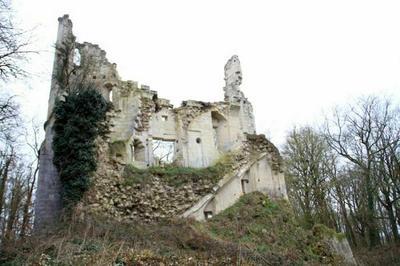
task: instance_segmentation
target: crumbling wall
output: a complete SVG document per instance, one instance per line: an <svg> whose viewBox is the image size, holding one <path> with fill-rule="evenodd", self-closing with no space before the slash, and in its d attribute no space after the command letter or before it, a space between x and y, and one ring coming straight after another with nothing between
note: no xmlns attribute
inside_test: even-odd
<svg viewBox="0 0 400 266"><path fill-rule="evenodd" d="M152 115L150 122L150 131L149 133L153 138L169 140L174 140L178 139L176 127L176 115L172 108L166 107L158 107L162 109L160 109Z"/></svg>
<svg viewBox="0 0 400 266"><path fill-rule="evenodd" d="M248 135L255 133L253 110L251 104L240 89L242 74L239 58L235 56L229 59L225 67L225 101L212 103L191 100L183 102L180 107L174 108L168 100L159 98L157 92L144 85L138 86L137 82L120 80L115 64L107 61L106 52L97 45L86 42L78 43L72 31L72 23L67 14L59 19L59 25L52 81L49 100L48 119L45 124L46 138L41 149L37 199L35 207L37 228L46 221L53 221L59 216L61 208L60 197L60 184L57 172L53 164L52 140L53 136L53 110L56 99L61 99L71 91L82 89L82 84L91 86L99 91L103 97L113 103L113 110L108 114L111 126L108 142L100 144L99 167L93 183L98 192L88 198L92 210L107 213L116 217L139 217L144 218L176 215L204 197L205 187L210 186L206 181L193 184L189 187L177 189L168 187L155 176L147 184L133 187L121 186L121 168L130 164L142 168L160 164L160 158L155 157L156 141L163 141L173 145L173 165L201 168L211 166L222 156L228 152L240 150L242 157L237 157L236 170L240 169L251 162L247 179L252 183L256 184L261 176L261 185L248 185L247 190L260 190L269 194L286 195L286 191L277 192L284 184L279 153L273 145L263 137ZM233 181L233 186L224 185L219 194L214 196L216 203L214 209L218 210L222 208L243 191L241 178L247 173L242 173L239 179L225 180L226 184ZM168 202L170 207L161 207L158 198ZM263 156L256 163L251 161L252 156Z"/></svg>
<svg viewBox="0 0 400 266"><path fill-rule="evenodd" d="M114 88L113 93L114 117L112 121L112 125L110 137L112 141L128 141L131 137L134 130L141 127L141 123L138 119L138 114L140 113L141 99L137 83L130 81L125 82L121 81L118 86Z"/></svg>
<svg viewBox="0 0 400 266"><path fill-rule="evenodd" d="M247 139L243 144L241 148L238 152L241 156L236 158L235 170L227 175L214 187L214 191L201 199L183 214L183 217L190 217L198 220L202 220L210 218L214 215L231 206L244 194L256 191L260 191L274 198L287 198L287 194L282 165L282 159L277 148L271 142L266 139L264 135L246 135Z"/></svg>
<svg viewBox="0 0 400 266"><path fill-rule="evenodd" d="M120 81L118 85L114 87L113 101L115 106L115 116L113 123L111 138L114 142L125 143L125 148L120 157L127 163L133 163L138 166L143 167L158 165L158 159L154 155L154 140L174 142L174 149L173 160L176 165L196 167L206 167L211 165L225 152L239 148L245 139L245 133L255 133L255 128L251 105L240 90L241 74L236 73L240 66L238 58L234 56L231 60L231 67L225 67L225 72L227 83L226 88L231 88L225 92L227 101L214 103L189 100L183 102L181 107L175 108L166 99L159 99L157 93L146 86L138 88L137 83L127 83ZM135 142L140 144L144 149L144 156L142 161L135 160L134 151Z"/></svg>
<svg viewBox="0 0 400 266"><path fill-rule="evenodd" d="M53 109L57 99L62 100L63 96L67 95L70 91L80 89L83 84L86 86L91 85L98 90L108 100L110 90L118 83L119 78L116 69L116 65L109 62L106 58L106 53L97 46L89 43L78 44L72 30L73 25L68 15L58 18L59 24L57 38L55 46L55 54L49 98L47 120L44 125L45 133L45 139L41 146L40 155L40 165L38 183L38 188L36 193L35 212L35 229L40 230L44 228L48 225L54 224L60 216L62 207L61 202L61 186L58 174L53 162L52 140L54 135L53 130L54 119L53 114Z"/></svg>
<svg viewBox="0 0 400 266"><path fill-rule="evenodd" d="M81 212L88 215L99 215L114 218L118 220L136 220L149 222L175 217L179 215L189 208L206 194L210 193L215 185L214 179L202 179L185 181L182 185L173 185L155 174L148 176L141 182L136 182L130 183L128 178L124 173L125 168L130 167L107 155L110 153L110 144L99 138L97 155L99 167L92 179L92 186L86 195ZM233 169L235 166L227 165Z"/></svg>

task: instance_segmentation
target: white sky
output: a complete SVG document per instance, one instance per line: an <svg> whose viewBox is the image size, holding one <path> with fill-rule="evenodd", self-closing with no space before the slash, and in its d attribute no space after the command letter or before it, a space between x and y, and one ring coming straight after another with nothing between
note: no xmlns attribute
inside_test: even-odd
<svg viewBox="0 0 400 266"><path fill-rule="evenodd" d="M400 99L400 1L297 1L262 1L204 0L198 1L180 0L141 1L59 0L14 0L13 5L22 28L35 28L35 47L44 51L31 60L28 67L33 74L31 79L12 85L16 92L20 94L25 113L29 116L35 116L42 124L46 116L55 39L59 16L69 13L74 25L74 32L80 42L86 41L99 44L106 51L110 61L117 63L121 77L145 84L158 91L159 97L170 99L177 106L183 100L191 99L207 101L219 101L223 99L223 67L232 54L237 54L241 60L243 76L242 90L253 104L258 133L266 133L276 145L283 143L286 132L294 125L312 124L321 120L323 111L329 111L334 105L346 103L359 96L372 93Z"/></svg>

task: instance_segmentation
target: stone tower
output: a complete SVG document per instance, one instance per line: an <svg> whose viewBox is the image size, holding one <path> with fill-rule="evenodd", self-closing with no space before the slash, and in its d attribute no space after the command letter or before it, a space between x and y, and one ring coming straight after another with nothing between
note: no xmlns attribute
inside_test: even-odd
<svg viewBox="0 0 400 266"><path fill-rule="evenodd" d="M62 63L65 59L65 55L61 51L65 49L68 44L72 43L76 40L72 34L72 22L66 14L58 19L59 23L56 44L56 50L53 68L48 106L47 120L44 125L45 135L45 139L40 148L40 162L38 183L38 187L36 192L35 213L35 217L34 226L36 230L41 229L52 224L58 219L61 214L61 186L57 170L53 163L53 151L52 147L53 131L54 118L53 115L53 110L56 98L63 94L62 88L57 76L61 70Z"/></svg>

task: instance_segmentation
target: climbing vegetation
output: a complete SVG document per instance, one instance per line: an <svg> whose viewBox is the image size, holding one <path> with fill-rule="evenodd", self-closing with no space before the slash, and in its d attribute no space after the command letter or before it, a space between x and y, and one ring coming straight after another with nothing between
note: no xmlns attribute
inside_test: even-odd
<svg viewBox="0 0 400 266"><path fill-rule="evenodd" d="M108 131L108 125L106 121L106 113L111 108L111 104L104 99L101 94L91 87L82 86L80 90L73 91L62 100L57 100L55 105L54 112L55 118L53 144L54 157L53 161L58 171L62 185L62 194L63 206L67 208L72 206L81 199L85 191L89 188L90 182L90 175L95 171L97 166L95 148L95 141L98 136L105 136Z"/></svg>

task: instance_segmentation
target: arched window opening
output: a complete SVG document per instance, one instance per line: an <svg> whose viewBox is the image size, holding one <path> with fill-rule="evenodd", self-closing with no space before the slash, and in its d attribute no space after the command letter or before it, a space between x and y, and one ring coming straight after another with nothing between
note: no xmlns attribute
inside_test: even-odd
<svg viewBox="0 0 400 266"><path fill-rule="evenodd" d="M73 58L73 62L76 66L80 66L81 62L81 56L80 52L78 48L75 48L74 51Z"/></svg>
<svg viewBox="0 0 400 266"><path fill-rule="evenodd" d="M113 102L113 91L114 90L110 89L108 95L109 101L112 102Z"/></svg>
<svg viewBox="0 0 400 266"><path fill-rule="evenodd" d="M211 113L212 120L213 134L214 144L217 149L221 151L225 151L224 147L227 140L228 139L229 139L226 123L227 122L223 115L222 115L218 112L214 111L212 112Z"/></svg>
<svg viewBox="0 0 400 266"><path fill-rule="evenodd" d="M132 154L132 161L137 162L145 162L145 147L141 141L136 139L135 141L134 139L132 146L131 144Z"/></svg>

